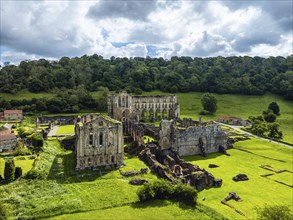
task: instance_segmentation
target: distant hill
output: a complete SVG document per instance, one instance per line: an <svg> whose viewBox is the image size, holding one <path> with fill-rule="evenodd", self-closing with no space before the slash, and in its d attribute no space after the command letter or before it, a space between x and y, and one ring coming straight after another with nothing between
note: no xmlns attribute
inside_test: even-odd
<svg viewBox="0 0 293 220"><path fill-rule="evenodd" d="M293 55L286 57L271 57L267 58L257 57L214 57L202 58L180 57L172 57L170 61L162 58L152 58L148 57L144 58L137 57L133 58L117 58L105 59L101 56L95 54L91 56L83 55L85 56L72 58L64 57L57 61L50 61L43 59L32 61L22 61L18 66L10 65L3 67L0 71L0 92L12 93L13 94L23 89L27 89L31 92L47 92L56 89L74 89L82 85L88 91L96 91L101 87L107 87L110 91L124 90L131 92L137 92L159 90L170 93L195 91L198 92L212 92L222 94L230 94L261 95L267 92L278 94L290 100L293 100Z"/></svg>

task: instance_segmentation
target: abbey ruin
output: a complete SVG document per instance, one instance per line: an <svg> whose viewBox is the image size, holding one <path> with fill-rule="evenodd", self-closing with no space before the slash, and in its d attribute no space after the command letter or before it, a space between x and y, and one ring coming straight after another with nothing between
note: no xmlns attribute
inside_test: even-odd
<svg viewBox="0 0 293 220"><path fill-rule="evenodd" d="M108 116L94 114L84 115L75 126L76 140L76 169L80 169L104 167L118 167L123 164L124 150L124 138L130 139L130 145L125 148L128 154L138 155L150 168L154 172L160 176L173 182L182 182L193 186L199 190L212 187L220 187L223 181L212 176L213 175L198 167L185 162L179 157L184 156L200 154L204 156L208 153L217 152L226 152L227 144L227 139L225 133L218 124L210 122L195 121L187 118L180 119L179 104L176 95L164 96L135 96L122 92L118 94L113 94L108 97ZM152 122L161 120L159 127L144 122Z"/></svg>
<svg viewBox="0 0 293 220"><path fill-rule="evenodd" d="M89 114L82 117L80 122L77 123L75 127L76 141L76 169L95 168L103 166L119 166L123 163L124 153L124 143L123 139L122 126L121 122L115 120L109 117L99 114Z"/></svg>
<svg viewBox="0 0 293 220"><path fill-rule="evenodd" d="M168 149L172 149L173 151L178 152L179 156L186 156L200 154L205 155L208 153L218 152L222 149L226 150L227 146L227 140L226 136L224 132L218 124L212 123L201 123L185 118L179 123L175 120L168 121L163 119L160 124L159 139L159 144L162 150Z"/></svg>
<svg viewBox="0 0 293 220"><path fill-rule="evenodd" d="M113 118L120 121L124 121L126 119L130 119L138 121L142 120L146 122L151 120L151 122L156 121L163 119L180 118L180 110L178 101L176 95L162 96L140 96L132 95L122 92L118 94L112 94L108 99L108 115Z"/></svg>

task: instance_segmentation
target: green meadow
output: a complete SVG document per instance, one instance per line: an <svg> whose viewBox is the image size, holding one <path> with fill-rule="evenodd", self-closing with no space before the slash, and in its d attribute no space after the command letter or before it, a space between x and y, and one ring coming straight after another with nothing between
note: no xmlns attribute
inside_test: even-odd
<svg viewBox="0 0 293 220"><path fill-rule="evenodd" d="M50 98L54 97L54 94L52 93L41 92L39 93L33 93L27 90L28 89L24 89L15 94L5 93L0 93L0 97L6 100L20 100L24 99L31 100L33 98L37 98L35 99L42 98Z"/></svg>
<svg viewBox="0 0 293 220"><path fill-rule="evenodd" d="M70 134L74 134L74 127L76 126L72 125L61 125L63 126L59 126L56 132L56 135Z"/></svg>
<svg viewBox="0 0 293 220"><path fill-rule="evenodd" d="M280 107L281 115L277 118L277 122L280 124L280 128L284 136L283 141L293 144L293 102L286 100L282 97L271 94L267 94L262 96L249 96L239 95L223 94L225 95L214 94L217 100L218 107L217 112L213 115L206 115L202 118L207 121L210 120L216 120L220 116L234 116L239 117L243 119L248 119L249 116L254 116L261 115L264 110L266 110L269 104L274 101L277 102ZM205 93L192 92L194 93L177 93L178 98L180 106L180 111L181 117L190 117L198 121L199 114L202 109L201 102L201 96ZM144 93L149 95L162 94L167 94L157 91L152 92Z"/></svg>
<svg viewBox="0 0 293 220"><path fill-rule="evenodd" d="M210 116L207 115L202 119L207 120L215 120L219 116L233 116L240 117L247 120L249 116L261 115L264 110L266 110L269 104L274 101L280 106L281 114L277 119L284 136L283 141L293 144L293 102L284 99L283 97L271 94L267 94L262 96L248 96L242 95L222 94L224 95L214 94L218 102L218 110L214 115ZM198 120L199 114L202 109L200 100L203 93L197 92L192 92L188 93L177 93L180 105L181 117L189 117ZM22 90L21 92L14 94L0 93L0 97L7 100L16 99L28 99L45 97L49 98L55 95L52 93L32 93L27 90ZM143 95L168 95L160 91L153 91L151 92L144 92ZM91 94L97 101L101 95L101 92L92 92ZM84 110L77 114L91 112L91 110ZM65 114L69 116L74 114ZM56 114L59 115L66 115L64 114Z"/></svg>
<svg viewBox="0 0 293 220"><path fill-rule="evenodd" d="M214 217L221 220L223 216L219 214L212 209L200 205L195 208L187 207L175 202L162 201L158 201L146 203L138 203L138 198L135 191L141 186L132 186L127 182L135 177L124 177L116 170L97 170L75 171L74 166L74 154L70 151L64 151L57 140L45 141L44 151L37 160L33 169L35 173L41 174L42 178L32 180L22 179L0 187L0 201L8 209L10 217L15 218L47 218L56 216L56 219L77 218L82 218L84 219L100 217L104 219L115 217L119 219L131 218L146 219L162 219L160 218L173 219L191 218L210 219ZM125 156L126 167L122 168L122 172L144 168L146 165L136 157L131 157ZM153 181L157 179L156 175L149 172L146 174L141 174L136 177L145 179L149 181ZM153 213L153 217L149 216Z"/></svg>
<svg viewBox="0 0 293 220"><path fill-rule="evenodd" d="M75 171L74 166L74 152L63 150L57 140L45 141L44 151L39 156L34 165L33 170L41 174L42 178L32 180L22 179L0 187L0 202L6 205L12 218L35 218L72 219L94 219L99 218L110 219L114 218L121 219L213 219L223 219L223 216L230 219L256 219L256 207L262 207L266 204L275 205L280 204L291 205L293 201L292 195L293 149L273 143L252 138L251 140L236 143L235 148L228 150L229 156L218 153L209 154L207 158L200 156L194 156L184 157L185 160L196 164L210 172L217 178L223 179L223 184L221 188L213 188L201 191L198 197L198 206L194 208L185 206L176 202L164 201L157 201L145 203L138 203L136 192L140 186L132 186L128 182L132 177L123 177L118 170L95 170ZM124 172L143 168L147 166L136 157L126 156L125 160L126 166L120 169ZM227 202L237 210L245 214L245 216L240 215L233 209L220 203L230 192L235 192L242 198L241 202L231 201ZM249 177L249 181L234 182L231 177L243 172ZM152 181L156 180L157 176L149 172L145 174L141 174L136 177ZM218 168L207 168L210 163L218 164ZM261 177L265 174L272 174L271 176Z"/></svg>
<svg viewBox="0 0 293 220"><path fill-rule="evenodd" d="M207 158L199 156L188 156L183 159L198 165L214 175L217 178L223 179L223 184L221 188L214 188L199 192L199 203L210 207L230 219L256 219L256 207L262 207L266 204L271 205L287 205L292 208L293 199L292 195L293 177L293 152L292 148L285 147L272 143L252 138L251 140L238 142L235 144L233 149L228 150L229 156L218 153L209 154ZM227 197L229 192L235 192L242 198L241 202L231 201L227 202L235 208L235 209L245 214L245 216L240 215L236 211L229 207L220 203L220 201ZM250 180L246 181L235 182L231 179L239 173L246 174ZM209 163L220 165L218 168L208 168ZM261 177L265 174L272 174L271 176ZM205 197L204 201L201 199ZM279 182L273 181L278 180ZM284 172L279 172L284 170Z"/></svg>

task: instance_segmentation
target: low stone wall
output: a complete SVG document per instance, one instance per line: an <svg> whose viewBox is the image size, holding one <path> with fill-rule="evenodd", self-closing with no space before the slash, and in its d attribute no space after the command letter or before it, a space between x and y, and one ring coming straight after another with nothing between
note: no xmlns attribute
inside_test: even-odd
<svg viewBox="0 0 293 220"><path fill-rule="evenodd" d="M188 163L181 159L177 153L173 151L169 150L161 150L155 143L151 143L144 146L143 150L138 154L139 158L143 161L150 167L151 171L155 172L159 176L171 182L177 183L179 182L184 183L190 185L194 187L199 191L213 187L221 187L222 183L222 179L217 179L210 173L203 169L201 169L196 165Z"/></svg>

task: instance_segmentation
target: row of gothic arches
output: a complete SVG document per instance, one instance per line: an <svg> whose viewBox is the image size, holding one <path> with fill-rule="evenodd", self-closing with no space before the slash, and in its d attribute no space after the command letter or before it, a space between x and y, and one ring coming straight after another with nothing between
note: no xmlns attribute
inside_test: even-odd
<svg viewBox="0 0 293 220"><path fill-rule="evenodd" d="M148 109L143 109L141 112L141 120L148 121L154 121L164 119L168 119L169 117L169 111L166 109L158 109L156 110L152 109L146 110Z"/></svg>

